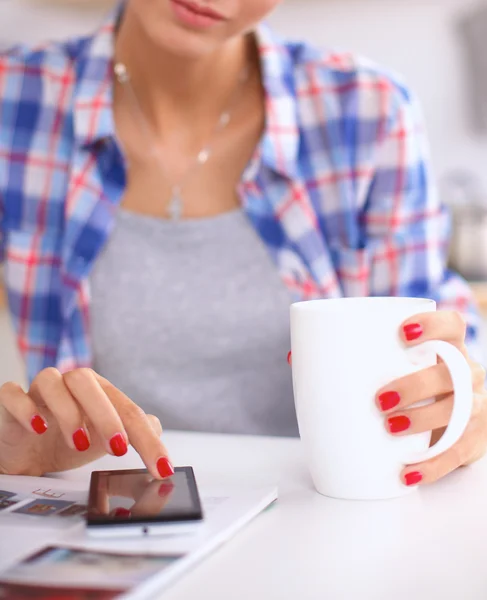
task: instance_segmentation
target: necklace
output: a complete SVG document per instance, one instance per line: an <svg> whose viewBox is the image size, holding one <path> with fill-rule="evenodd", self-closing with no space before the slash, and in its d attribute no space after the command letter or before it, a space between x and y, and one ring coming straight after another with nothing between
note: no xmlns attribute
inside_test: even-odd
<svg viewBox="0 0 487 600"><path fill-rule="evenodd" d="M201 149L193 160L180 181L171 184L171 195L167 210L168 215L173 221L177 221L181 218L184 207L183 190L184 186L194 173L208 162L212 154L212 145L216 136L229 125L233 108L240 95L241 88L249 80L249 70L247 65L240 74L237 88L228 107L220 114L210 139ZM114 66L114 73L117 80L127 94L131 103L137 114L142 128L146 136L152 140L152 153L157 159L166 180L170 182L163 156L154 140L155 135L151 126L145 115L133 86L129 72L125 64L117 61Z"/></svg>

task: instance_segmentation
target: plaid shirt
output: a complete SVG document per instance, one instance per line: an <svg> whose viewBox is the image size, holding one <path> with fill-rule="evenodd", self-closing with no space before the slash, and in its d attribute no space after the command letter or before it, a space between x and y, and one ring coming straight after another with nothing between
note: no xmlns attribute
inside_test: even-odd
<svg viewBox="0 0 487 600"><path fill-rule="evenodd" d="M239 186L242 206L272 256L283 281L297 300L352 296L418 296L435 298L442 308L458 309L467 317L469 341L475 341L478 318L466 283L444 268L449 221L438 200L428 160L426 140L416 102L404 85L372 64L350 55L319 51L304 44L283 44L264 26L256 31L266 94L266 128ZM30 379L41 369L53 365L64 371L92 364L89 312L90 302L88 276L99 253L109 237L125 185L124 159L116 141L112 107L115 12L94 36L34 50L20 47L0 57L0 254L4 260L9 303L19 345Z"/></svg>

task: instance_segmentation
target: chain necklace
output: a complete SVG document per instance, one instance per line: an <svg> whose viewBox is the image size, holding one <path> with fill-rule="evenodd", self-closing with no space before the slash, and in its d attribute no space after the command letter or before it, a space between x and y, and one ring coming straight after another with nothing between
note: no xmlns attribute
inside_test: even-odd
<svg viewBox="0 0 487 600"><path fill-rule="evenodd" d="M220 114L212 135L208 141L197 154L179 182L171 184L171 197L167 209L168 216L174 221L178 221L181 217L184 210L183 187L195 172L208 162L212 154L212 144L219 133L229 125L231 118L231 112L240 95L240 90L249 78L249 70L246 66L239 75L239 84L228 107ZM154 140L155 134L148 120L145 115L131 81L130 75L125 64L117 61L114 66L114 73L117 80L129 97L130 101L138 115L141 126L148 138L152 140L152 153L157 159L166 180L170 181L162 154Z"/></svg>

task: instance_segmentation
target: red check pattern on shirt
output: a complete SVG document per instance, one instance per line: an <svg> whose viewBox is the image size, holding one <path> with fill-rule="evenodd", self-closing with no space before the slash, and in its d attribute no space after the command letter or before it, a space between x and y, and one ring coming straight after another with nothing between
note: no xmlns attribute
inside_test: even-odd
<svg viewBox="0 0 487 600"><path fill-rule="evenodd" d="M445 268L449 220L438 198L430 168L427 141L416 100L400 80L356 56L317 50L305 44L284 44L265 26L256 31L266 97L266 127L254 156L243 175L239 190L244 211L267 247L284 282L297 300L354 296L418 296L436 299L440 307L462 311L468 324L468 343L476 344L478 316L467 284ZM40 369L54 365L63 371L91 365L89 274L112 229L126 181L124 158L116 140L112 106L114 32L121 8L114 12L93 37L32 49L21 47L0 56L0 255L4 260L9 302L18 341L31 380Z"/></svg>

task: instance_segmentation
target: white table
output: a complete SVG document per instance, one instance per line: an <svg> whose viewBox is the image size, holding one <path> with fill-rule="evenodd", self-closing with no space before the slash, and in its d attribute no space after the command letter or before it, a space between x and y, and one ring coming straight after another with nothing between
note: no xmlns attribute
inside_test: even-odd
<svg viewBox="0 0 487 600"><path fill-rule="evenodd" d="M353 502L328 499L314 492L306 470L298 440L179 433L169 432L164 437L176 465L194 465L200 486L242 483L255 486L279 483L280 499L273 509L261 515L236 537L161 595L164 600L188 600L194 598L231 600L487 600L487 460L459 471L440 483L402 499L380 502ZM128 468L140 466L140 459L132 453L123 459L106 458L95 464L95 468ZM88 478L92 465L65 475L70 479Z"/></svg>

